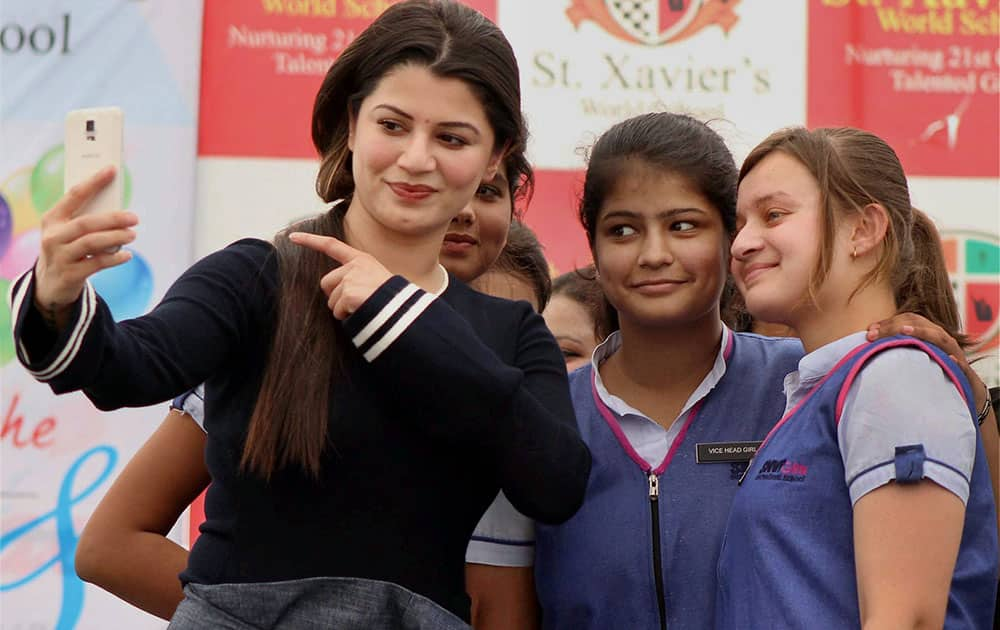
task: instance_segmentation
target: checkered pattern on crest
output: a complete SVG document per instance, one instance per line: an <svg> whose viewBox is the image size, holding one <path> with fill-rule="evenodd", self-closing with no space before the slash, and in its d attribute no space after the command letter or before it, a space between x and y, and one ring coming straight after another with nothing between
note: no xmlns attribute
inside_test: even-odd
<svg viewBox="0 0 1000 630"><path fill-rule="evenodd" d="M643 42L655 41L658 35L658 19L657 12L659 0L606 0L606 4L612 16L627 32Z"/></svg>
<svg viewBox="0 0 1000 630"><path fill-rule="evenodd" d="M705 0L605 0L605 4L611 16L621 28L641 42L648 45L659 45L686 27L695 18Z"/></svg>

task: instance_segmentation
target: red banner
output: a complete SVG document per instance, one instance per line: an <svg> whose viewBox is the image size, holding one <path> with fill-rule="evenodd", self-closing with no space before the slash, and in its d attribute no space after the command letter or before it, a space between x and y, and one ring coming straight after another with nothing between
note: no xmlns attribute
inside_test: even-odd
<svg viewBox="0 0 1000 630"><path fill-rule="evenodd" d="M997 0L810 0L808 44L808 126L851 126L870 130L885 138L898 153L908 175L996 177L1000 172L997 144L1000 116L1000 48L1000 13Z"/></svg>
<svg viewBox="0 0 1000 630"><path fill-rule="evenodd" d="M585 235L578 220L578 204L585 172L574 170L535 170L536 186L534 195L524 217L525 223L535 231L544 248L544 253L554 273L558 274L591 264L591 256Z"/></svg>
<svg viewBox="0 0 1000 630"><path fill-rule="evenodd" d="M206 0L204 5L199 152L201 156L310 158L316 157L310 138L310 121L315 95L328 68L346 46L395 0L261 0L238 2L227 0ZM495 0L468 0L468 4L495 21Z"/></svg>

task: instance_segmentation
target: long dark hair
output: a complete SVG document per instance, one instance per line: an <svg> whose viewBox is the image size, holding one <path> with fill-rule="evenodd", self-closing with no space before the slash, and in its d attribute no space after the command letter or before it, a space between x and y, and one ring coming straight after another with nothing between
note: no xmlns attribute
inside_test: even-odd
<svg viewBox="0 0 1000 630"><path fill-rule="evenodd" d="M726 234L731 235L735 232L736 216L737 168L732 155L721 136L705 123L687 115L667 112L658 112L639 115L616 124L602 134L590 151L583 190L579 206L579 219L586 233L595 263L599 264L595 246L597 220L606 199L629 169L639 165L646 165L682 177L709 201L720 214ZM618 312L604 297L598 320L604 328L600 332L604 337L619 328ZM724 306L728 298L736 289L727 281L720 300Z"/></svg>
<svg viewBox="0 0 1000 630"><path fill-rule="evenodd" d="M780 151L795 159L808 169L819 186L823 228L819 257L810 279L809 294L813 299L828 274L832 263L835 229L842 216L860 211L869 204L878 204L885 208L889 222L877 263L854 292L882 278L888 279L893 292L898 312L913 312L923 316L940 326L961 344L966 342L965 336L959 333L960 323L937 232L929 218L911 205L906 176L896 153L883 139L869 132L853 128L821 128L809 130L800 126L777 131L752 150L743 163L739 176L740 181L762 160L773 152Z"/></svg>
<svg viewBox="0 0 1000 630"><path fill-rule="evenodd" d="M496 138L494 150L500 150L511 181L530 188L531 170L524 156L527 134L520 108L519 74L514 52L498 27L474 10L450 0L406 0L390 7L352 42L330 68L317 94L312 117L312 139L321 159L316 190L324 201L349 200L354 191L350 150L347 145L350 116L356 116L365 97L372 93L383 76L401 64L419 64L438 77L460 79L477 95ZM349 349L341 327L333 318L317 282L337 265L329 257L289 242L287 229L274 238L280 276L276 324L267 366L249 426L241 463L243 470L268 478L278 469L295 464L314 477L320 474L322 456L328 445L330 391L343 376L343 356ZM349 201L344 201L321 216L295 225L294 230L344 238L343 219Z"/></svg>

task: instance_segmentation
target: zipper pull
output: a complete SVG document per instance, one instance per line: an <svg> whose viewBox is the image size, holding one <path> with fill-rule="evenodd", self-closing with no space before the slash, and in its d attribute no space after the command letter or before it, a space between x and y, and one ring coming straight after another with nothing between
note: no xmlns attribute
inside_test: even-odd
<svg viewBox="0 0 1000 630"><path fill-rule="evenodd" d="M650 500L654 501L658 500L659 491L658 490L658 478L653 471L648 471L649 494Z"/></svg>
<svg viewBox="0 0 1000 630"><path fill-rule="evenodd" d="M750 470L754 462L753 456L748 463L746 468L744 472L740 477L738 481L738 486L741 486Z"/></svg>

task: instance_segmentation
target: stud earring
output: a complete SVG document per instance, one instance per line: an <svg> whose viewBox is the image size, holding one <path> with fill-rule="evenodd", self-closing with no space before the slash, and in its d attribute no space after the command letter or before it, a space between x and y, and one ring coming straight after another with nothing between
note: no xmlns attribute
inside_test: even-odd
<svg viewBox="0 0 1000 630"><path fill-rule="evenodd" d="M857 247L855 246L852 252L852 259L856 259L857 257Z"/></svg>

